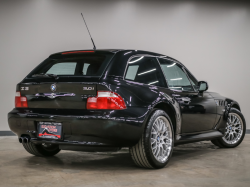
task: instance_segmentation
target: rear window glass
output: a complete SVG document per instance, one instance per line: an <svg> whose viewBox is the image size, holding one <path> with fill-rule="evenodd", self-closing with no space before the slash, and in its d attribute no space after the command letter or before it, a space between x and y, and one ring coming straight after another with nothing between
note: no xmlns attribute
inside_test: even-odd
<svg viewBox="0 0 250 187"><path fill-rule="evenodd" d="M65 75L74 75L77 63L75 62L64 62L62 63L57 63L52 66L46 73L47 74Z"/></svg>
<svg viewBox="0 0 250 187"><path fill-rule="evenodd" d="M49 58L46 60L33 71L28 75L28 77L32 77L34 75L40 74L44 75L49 74L53 74L59 76L101 76L103 73L113 55L114 54L90 54L88 55L83 55L80 57L69 58L51 59Z"/></svg>

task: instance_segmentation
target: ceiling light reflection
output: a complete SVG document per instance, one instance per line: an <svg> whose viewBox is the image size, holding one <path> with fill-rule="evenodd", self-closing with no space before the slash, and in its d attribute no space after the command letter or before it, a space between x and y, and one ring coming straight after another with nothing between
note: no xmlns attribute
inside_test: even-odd
<svg viewBox="0 0 250 187"><path fill-rule="evenodd" d="M140 57L140 58L133 61L128 62L131 63L129 64L134 63L144 58L144 56Z"/></svg>
<svg viewBox="0 0 250 187"><path fill-rule="evenodd" d="M156 70L157 69L153 69L139 74L137 75L140 75L145 74Z"/></svg>
<svg viewBox="0 0 250 187"><path fill-rule="evenodd" d="M126 55L132 52L132 51L128 52L123 55Z"/></svg>
<svg viewBox="0 0 250 187"><path fill-rule="evenodd" d="M175 65L176 63L171 64L173 65L169 65L166 67L171 67Z"/></svg>
<svg viewBox="0 0 250 187"><path fill-rule="evenodd" d="M154 81L156 82L152 82L147 85L149 85L154 84L160 82L158 81Z"/></svg>
<svg viewBox="0 0 250 187"><path fill-rule="evenodd" d="M173 79L169 79L172 81L177 80L182 80L182 78L177 78Z"/></svg>

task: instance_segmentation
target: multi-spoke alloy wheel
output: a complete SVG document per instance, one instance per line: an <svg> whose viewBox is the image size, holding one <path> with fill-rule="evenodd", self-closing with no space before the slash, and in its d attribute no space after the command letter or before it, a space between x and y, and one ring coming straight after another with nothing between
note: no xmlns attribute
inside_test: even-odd
<svg viewBox="0 0 250 187"><path fill-rule="evenodd" d="M236 147L241 143L244 138L246 129L246 123L244 117L240 111L234 108L231 108L230 112L228 115L227 122L226 124L224 137L218 139L212 140L210 141L214 144L222 148L232 148Z"/></svg>
<svg viewBox="0 0 250 187"><path fill-rule="evenodd" d="M229 144L234 144L238 142L241 138L243 133L243 123L241 118L238 114L234 113L230 113L228 116L228 119L226 129L225 136L223 138L224 141Z"/></svg>
<svg viewBox="0 0 250 187"><path fill-rule="evenodd" d="M164 163L167 159L168 158L172 148L172 132L170 124L166 118L167 117L161 116L159 116L154 122L151 131L151 146L153 154L156 160L157 160L160 162Z"/></svg>
<svg viewBox="0 0 250 187"><path fill-rule="evenodd" d="M130 148L130 153L135 164L141 167L150 168L162 168L166 166L169 161L172 154L173 148L173 129L171 121L169 116L162 110L157 109L152 112L149 120L146 125L144 132L139 142L134 146Z"/></svg>

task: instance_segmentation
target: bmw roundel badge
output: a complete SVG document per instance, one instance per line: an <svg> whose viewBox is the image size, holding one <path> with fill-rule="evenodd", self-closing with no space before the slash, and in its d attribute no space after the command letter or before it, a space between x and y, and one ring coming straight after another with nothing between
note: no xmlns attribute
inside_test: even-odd
<svg viewBox="0 0 250 187"><path fill-rule="evenodd" d="M52 89L50 90L54 92L55 90L56 92L56 84L52 84L50 88Z"/></svg>

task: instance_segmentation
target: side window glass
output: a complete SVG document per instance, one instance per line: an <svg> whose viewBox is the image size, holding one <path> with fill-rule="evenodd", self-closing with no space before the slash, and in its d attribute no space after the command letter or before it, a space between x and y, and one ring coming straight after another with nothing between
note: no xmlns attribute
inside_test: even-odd
<svg viewBox="0 0 250 187"><path fill-rule="evenodd" d="M64 62L62 63L57 63L52 66L46 73L47 74L65 75L73 75L75 74L76 64L78 63L74 62Z"/></svg>
<svg viewBox="0 0 250 187"><path fill-rule="evenodd" d="M181 66L180 66L174 61L170 59L160 59L159 57L159 60L160 64L168 83L170 89L176 90L189 91L194 91L192 86L187 76L183 70Z"/></svg>
<svg viewBox="0 0 250 187"><path fill-rule="evenodd" d="M128 68L127 73L125 78L131 80L135 80L136 75L138 71L139 65L130 65L132 66L128 66Z"/></svg>
<svg viewBox="0 0 250 187"><path fill-rule="evenodd" d="M162 73L158 62L156 58L152 57L141 56L139 57L135 57L129 60L127 70L125 77L125 79L130 80L137 82L146 84L151 85L159 86L163 87L165 86L165 82L164 77Z"/></svg>
<svg viewBox="0 0 250 187"><path fill-rule="evenodd" d="M187 74L188 74L189 77L191 81L191 83L197 92L199 89L198 80L197 82L196 78L193 77L191 73L190 73L185 69Z"/></svg>
<svg viewBox="0 0 250 187"><path fill-rule="evenodd" d="M84 63L82 73L84 75L88 74L87 73L87 71L90 64L86 63Z"/></svg>

